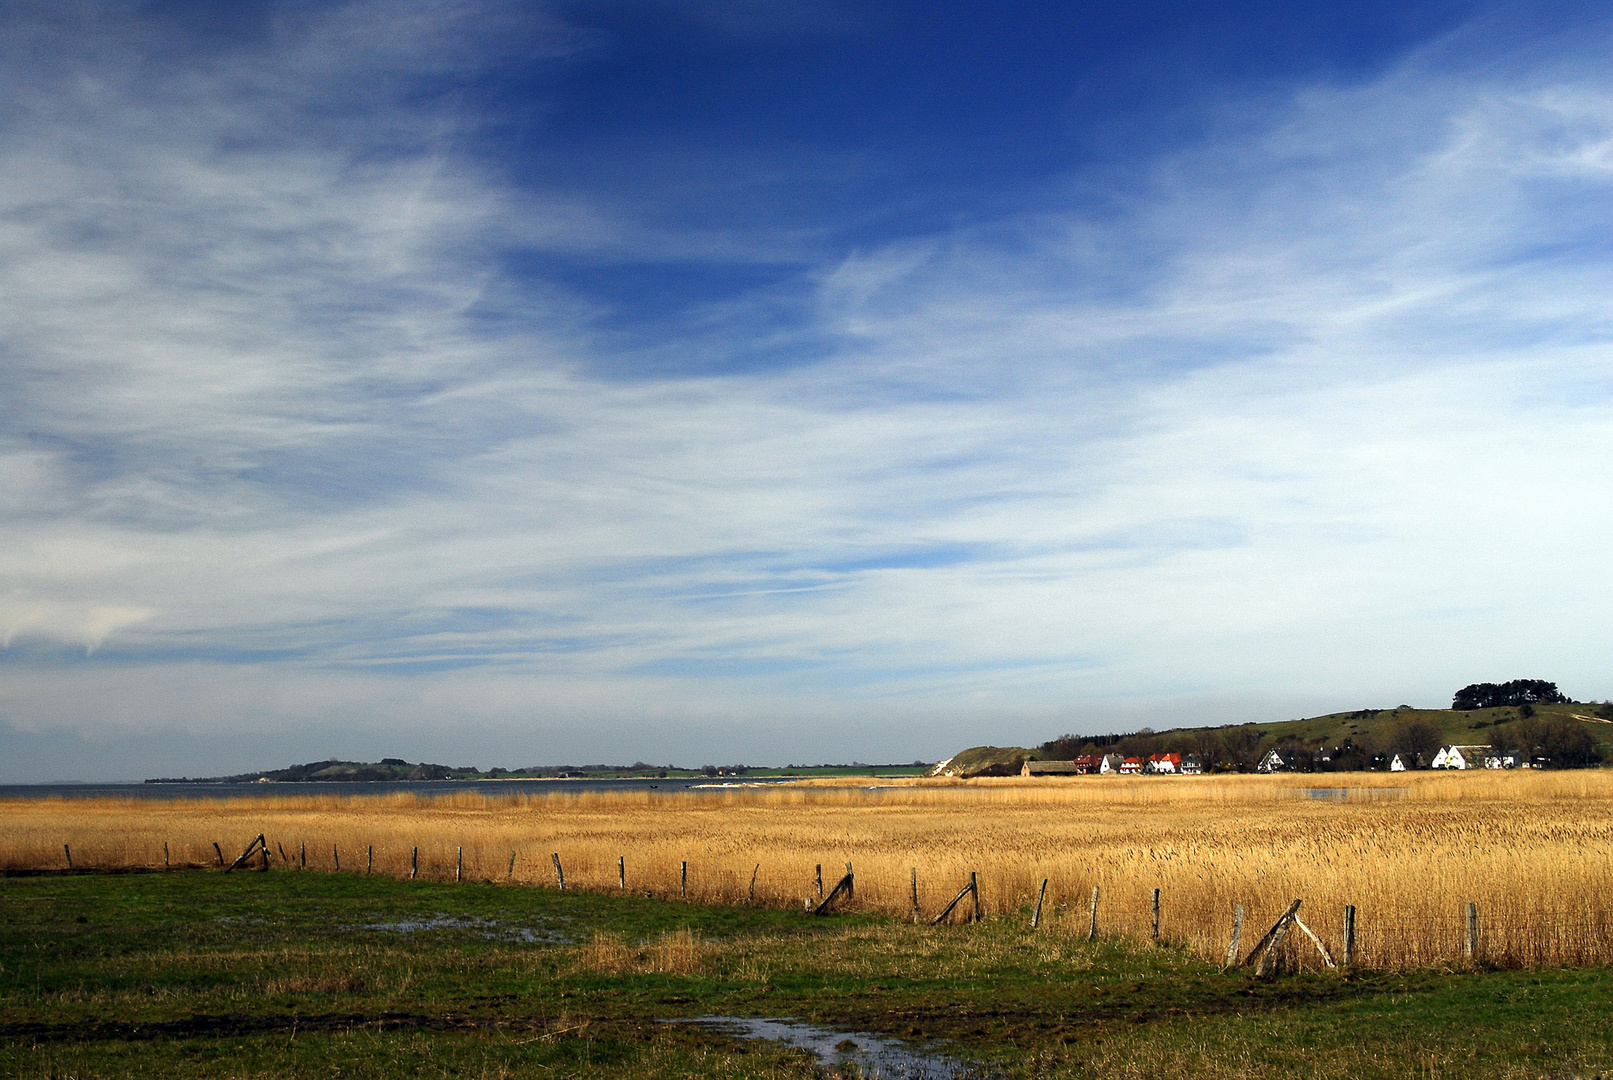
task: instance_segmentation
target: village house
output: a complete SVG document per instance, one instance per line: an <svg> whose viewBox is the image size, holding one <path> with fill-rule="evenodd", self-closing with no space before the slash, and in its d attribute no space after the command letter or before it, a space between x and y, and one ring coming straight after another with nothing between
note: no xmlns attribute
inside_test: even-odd
<svg viewBox="0 0 1613 1080"><path fill-rule="evenodd" d="M1392 772L1406 771L1410 768L1410 764L1401 754L1397 753L1392 756L1387 769Z"/></svg>
<svg viewBox="0 0 1613 1080"><path fill-rule="evenodd" d="M1178 770L1182 775L1200 775L1204 772L1202 760L1196 754L1189 754L1182 757Z"/></svg>
<svg viewBox="0 0 1613 1080"><path fill-rule="evenodd" d="M1486 758L1493 756L1489 746L1467 745L1450 745L1440 749L1431 761L1431 768L1465 770L1486 767Z"/></svg>
<svg viewBox="0 0 1613 1080"><path fill-rule="evenodd" d="M1107 754L1100 757L1099 773L1105 775L1121 772L1125 760L1120 754Z"/></svg>
<svg viewBox="0 0 1613 1080"><path fill-rule="evenodd" d="M1075 759L1079 771L1083 774L1096 774L1100 772L1103 759L1102 755L1096 754L1081 755Z"/></svg>
<svg viewBox="0 0 1613 1080"><path fill-rule="evenodd" d="M1264 755L1256 767L1256 771L1260 773L1273 773L1293 770L1293 765L1288 756L1283 750L1273 748Z"/></svg>
<svg viewBox="0 0 1613 1080"><path fill-rule="evenodd" d="M1180 773L1181 755L1177 753L1162 753L1149 756L1145 764L1145 771L1150 774L1175 774Z"/></svg>
<svg viewBox="0 0 1613 1080"><path fill-rule="evenodd" d="M1083 772L1077 760L1026 760L1022 766L1021 775L1026 777L1041 776L1063 776L1078 775Z"/></svg>
<svg viewBox="0 0 1613 1080"><path fill-rule="evenodd" d="M1141 758L1135 757L1129 757L1124 759L1119 767L1119 771L1123 774L1141 774L1144 768L1144 764Z"/></svg>

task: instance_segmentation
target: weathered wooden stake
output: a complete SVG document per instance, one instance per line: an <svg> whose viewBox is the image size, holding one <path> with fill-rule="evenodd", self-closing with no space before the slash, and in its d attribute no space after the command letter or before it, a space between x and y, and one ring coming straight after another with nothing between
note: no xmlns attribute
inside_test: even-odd
<svg viewBox="0 0 1613 1080"><path fill-rule="evenodd" d="M1355 950L1356 908L1352 905L1344 905L1343 964L1347 967L1353 966Z"/></svg>
<svg viewBox="0 0 1613 1080"><path fill-rule="evenodd" d="M680 898L686 899L687 895L687 861L681 862L680 879Z"/></svg>
<svg viewBox="0 0 1613 1080"><path fill-rule="evenodd" d="M507 880L513 880L513 874L516 858L516 853L512 851L509 861L507 873Z"/></svg>
<svg viewBox="0 0 1613 1080"><path fill-rule="evenodd" d="M973 921L978 922L982 920L982 912L980 899L978 889L976 873L971 870L970 877L970 891L972 895L973 907Z"/></svg>
<svg viewBox="0 0 1613 1080"><path fill-rule="evenodd" d="M1043 878L1041 883L1037 900L1031 923L1031 928L1034 929L1038 928L1043 908L1043 904L1048 883L1048 878Z"/></svg>
<svg viewBox="0 0 1613 1080"><path fill-rule="evenodd" d="M824 889L821 864L817 864L815 871L815 881L817 895L821 901L824 895Z"/></svg>
<svg viewBox="0 0 1613 1080"><path fill-rule="evenodd" d="M307 862L306 859L306 841L300 843L300 862L299 869L306 869Z"/></svg>
<svg viewBox="0 0 1613 1080"><path fill-rule="evenodd" d="M1465 911L1466 933L1466 956L1470 961L1478 955L1478 935L1477 908L1475 902L1468 902Z"/></svg>
<svg viewBox="0 0 1613 1080"><path fill-rule="evenodd" d="M930 925L938 925L949 917L958 904L967 896L973 893L975 897L976 910L978 911L978 900L977 885L974 873L971 873L971 881L962 888L955 898L942 909L935 918L931 920Z"/></svg>
<svg viewBox="0 0 1613 1080"><path fill-rule="evenodd" d="M282 868L290 865L289 860L286 856L282 845L277 840L277 847L282 863Z"/></svg>
<svg viewBox="0 0 1613 1080"><path fill-rule="evenodd" d="M225 873L229 873L242 866L247 865L254 851L261 845L267 850L263 835L259 835L252 839L237 859L226 868Z"/></svg>
<svg viewBox="0 0 1613 1080"><path fill-rule="evenodd" d="M552 859L557 878L558 889L563 892L565 888L565 882L562 864L558 853L552 853Z"/></svg>
<svg viewBox="0 0 1613 1080"><path fill-rule="evenodd" d="M1096 940L1098 929L1098 911L1100 891L1100 886L1094 885L1091 895L1090 908L1090 921L1089 932L1087 940L1092 941Z"/></svg>
<svg viewBox="0 0 1613 1080"><path fill-rule="evenodd" d="M340 868L339 855L339 846L333 843L333 867L335 871L339 872Z"/></svg>
<svg viewBox="0 0 1613 1080"><path fill-rule="evenodd" d="M750 882L748 896L748 902L755 903L755 887L760 864L756 863Z"/></svg>
<svg viewBox="0 0 1613 1080"><path fill-rule="evenodd" d="M170 862L169 847L168 843L164 842L163 846L164 854L164 861L165 869L169 869L171 866Z"/></svg>
<svg viewBox="0 0 1613 1080"><path fill-rule="evenodd" d="M418 846L412 847L411 858L411 867L410 880L415 880L418 875Z"/></svg>
<svg viewBox="0 0 1613 1080"><path fill-rule="evenodd" d="M455 879L456 883L462 882L463 862L462 854L463 852L462 846L456 846L456 864Z"/></svg>
<svg viewBox="0 0 1613 1080"><path fill-rule="evenodd" d="M219 866L225 865L222 855L222 851L220 846L217 841L213 842Z"/></svg>
<svg viewBox="0 0 1613 1080"><path fill-rule="evenodd" d="M852 875L848 873L834 887L829 893L812 911L812 915L819 916L826 914L834 902L844 893L849 900L852 889Z"/></svg>
<svg viewBox="0 0 1613 1080"><path fill-rule="evenodd" d="M920 919L920 910L917 883L917 876L916 867L911 867L911 901L913 918L916 924Z"/></svg>
<svg viewBox="0 0 1613 1080"><path fill-rule="evenodd" d="M845 865L846 869L846 879L848 883L847 892L847 899L854 899L854 875L851 861L847 861Z"/></svg>
<svg viewBox="0 0 1613 1080"><path fill-rule="evenodd" d="M269 868L269 856L266 842L261 833L258 839L259 854L261 858L260 872L266 872Z"/></svg>
<svg viewBox="0 0 1613 1080"><path fill-rule="evenodd" d="M64 853L66 860L67 868L72 870L73 866L69 844L64 843Z"/></svg>
<svg viewBox="0 0 1613 1080"><path fill-rule="evenodd" d="M1230 968L1236 964L1239 953L1241 930L1244 914L1244 906L1238 903L1235 907L1232 933L1224 968Z"/></svg>
<svg viewBox="0 0 1613 1080"><path fill-rule="evenodd" d="M1307 935L1318 950L1326 967L1331 969L1337 966L1331 954L1317 934L1313 931L1295 914L1292 918L1291 922Z"/></svg>
<svg viewBox="0 0 1613 1080"><path fill-rule="evenodd" d="M1151 904L1152 926L1151 934L1153 942L1158 943L1160 936L1160 896L1162 891L1158 888L1153 888L1152 893Z"/></svg>
<svg viewBox="0 0 1613 1080"><path fill-rule="evenodd" d="M619 887L623 892L626 888L625 867L625 856L619 856Z"/></svg>
<svg viewBox="0 0 1613 1080"><path fill-rule="evenodd" d="M373 845L368 845L367 850L366 875L373 874Z"/></svg>
<svg viewBox="0 0 1613 1080"><path fill-rule="evenodd" d="M1273 968L1277 952L1296 913L1303 900L1296 899L1277 920L1251 952L1244 963L1249 965L1259 956L1260 962L1256 972L1256 977L1265 977Z"/></svg>

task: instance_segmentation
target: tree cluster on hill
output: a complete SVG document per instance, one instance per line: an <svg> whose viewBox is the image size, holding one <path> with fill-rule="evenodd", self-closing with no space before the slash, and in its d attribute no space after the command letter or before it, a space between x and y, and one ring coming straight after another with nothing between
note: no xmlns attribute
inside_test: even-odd
<svg viewBox="0 0 1613 1080"><path fill-rule="evenodd" d="M1541 704L1565 703L1571 700L1561 693L1554 682L1522 679L1503 683L1475 683L1464 687L1454 695L1451 708L1459 711Z"/></svg>
<svg viewBox="0 0 1613 1080"><path fill-rule="evenodd" d="M1497 755L1516 755L1524 761L1540 766L1558 768L1579 768L1601 761L1598 743L1582 724L1568 718L1529 716L1514 722L1498 725L1491 731L1490 746Z"/></svg>

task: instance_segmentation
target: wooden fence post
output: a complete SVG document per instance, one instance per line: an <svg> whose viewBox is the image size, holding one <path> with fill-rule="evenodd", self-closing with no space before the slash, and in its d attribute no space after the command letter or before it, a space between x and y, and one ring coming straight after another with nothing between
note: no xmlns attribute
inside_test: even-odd
<svg viewBox="0 0 1613 1080"><path fill-rule="evenodd" d="M687 860L681 861L680 878L680 899L687 899Z"/></svg>
<svg viewBox="0 0 1613 1080"><path fill-rule="evenodd" d="M1476 903L1469 901L1466 906L1465 912L1466 934L1466 956L1470 961L1476 958L1478 951L1478 934L1477 911Z"/></svg>
<svg viewBox="0 0 1613 1080"><path fill-rule="evenodd" d="M979 896L976 872L971 871L970 876L970 891L972 895L973 907L973 918L976 923L983 919L981 904Z"/></svg>
<svg viewBox="0 0 1613 1080"><path fill-rule="evenodd" d="M277 840L277 847L282 863L282 867L289 867L290 862L285 853L282 845Z"/></svg>
<svg viewBox="0 0 1613 1080"><path fill-rule="evenodd" d="M306 841L300 843L300 869L306 869Z"/></svg>
<svg viewBox="0 0 1613 1080"><path fill-rule="evenodd" d="M1239 952L1242 925L1244 914L1244 906L1238 903L1235 907L1232 933L1226 959L1225 968L1230 968L1236 964Z"/></svg>
<svg viewBox="0 0 1613 1080"><path fill-rule="evenodd" d="M335 871L339 872L340 868L339 855L339 845L333 843L333 867Z"/></svg>
<svg viewBox="0 0 1613 1080"><path fill-rule="evenodd" d="M836 900L843 894L850 900L852 893L852 875L847 873L834 887L823 901L813 908L811 913L816 916L825 915Z"/></svg>
<svg viewBox="0 0 1613 1080"><path fill-rule="evenodd" d="M748 896L748 902L753 904L755 901L755 887L760 865L758 862L754 867L752 877L750 881Z"/></svg>
<svg viewBox="0 0 1613 1080"><path fill-rule="evenodd" d="M64 843L63 847L66 860L67 869L72 869L73 867L69 844Z"/></svg>
<svg viewBox="0 0 1613 1080"><path fill-rule="evenodd" d="M373 873L373 845L367 846L367 853L366 874L367 876Z"/></svg>
<svg viewBox="0 0 1613 1080"><path fill-rule="evenodd" d="M1256 972L1256 978L1263 978L1270 972L1275 962L1275 956L1302 902L1297 898L1277 920L1243 963L1247 964L1253 962L1256 957L1260 957L1260 963Z"/></svg>
<svg viewBox="0 0 1613 1080"><path fill-rule="evenodd" d="M513 874L516 858L516 852L512 851L509 860L507 874L507 880L513 880Z"/></svg>
<svg viewBox="0 0 1613 1080"><path fill-rule="evenodd" d="M917 876L916 867L911 867L910 871L912 916L915 923L921 919L917 883Z"/></svg>
<svg viewBox="0 0 1613 1080"><path fill-rule="evenodd" d="M258 841L259 853L261 857L260 871L267 871L269 868L269 856L266 842L263 835L259 834Z"/></svg>
<svg viewBox="0 0 1613 1080"><path fill-rule="evenodd" d="M824 889L821 864L817 864L815 870L815 881L817 895L821 901L824 895Z"/></svg>
<svg viewBox="0 0 1613 1080"><path fill-rule="evenodd" d="M1160 902L1161 890L1157 887L1152 890L1151 904L1152 926L1151 936L1153 942L1158 943L1160 936Z"/></svg>
<svg viewBox="0 0 1613 1080"><path fill-rule="evenodd" d="M978 902L977 885L975 876L972 872L970 882L964 886L953 900L949 903L931 920L930 925L937 925L946 920L959 903L968 895L974 894L978 911Z"/></svg>
<svg viewBox="0 0 1613 1080"><path fill-rule="evenodd" d="M1087 940L1092 941L1096 940L1098 929L1098 910L1100 891L1099 886L1094 885L1091 895L1090 910L1090 921L1089 932Z"/></svg>
<svg viewBox="0 0 1613 1080"><path fill-rule="evenodd" d="M1345 967L1353 967L1355 951L1356 907L1352 905L1344 905L1344 933L1343 962Z"/></svg>
<svg viewBox="0 0 1613 1080"><path fill-rule="evenodd" d="M163 845L164 855L164 861L165 869L171 868L170 863L169 846L166 840Z"/></svg>
<svg viewBox="0 0 1613 1080"><path fill-rule="evenodd" d="M1044 877L1041 882L1040 888L1031 923L1031 928L1034 929L1038 928L1043 908L1043 904L1048 883L1048 879Z"/></svg>
<svg viewBox="0 0 1613 1080"><path fill-rule="evenodd" d="M552 860L557 877L557 884L560 891L565 891L565 881L562 863L557 852L552 853Z"/></svg>
<svg viewBox="0 0 1613 1080"><path fill-rule="evenodd" d="M456 864L455 881L457 883L462 881L462 846L456 846Z"/></svg>
<svg viewBox="0 0 1613 1080"><path fill-rule="evenodd" d="M619 856L619 885L621 890L625 891L626 887L625 870L625 856Z"/></svg>
<svg viewBox="0 0 1613 1080"><path fill-rule="evenodd" d="M412 847L411 858L411 867L410 880L415 880L418 875L418 846Z"/></svg>
<svg viewBox="0 0 1613 1080"><path fill-rule="evenodd" d="M846 878L848 882L847 891L847 899L854 899L854 877L851 860L845 863L846 869Z"/></svg>
<svg viewBox="0 0 1613 1080"><path fill-rule="evenodd" d="M219 866L224 865L221 848L217 841L213 842Z"/></svg>

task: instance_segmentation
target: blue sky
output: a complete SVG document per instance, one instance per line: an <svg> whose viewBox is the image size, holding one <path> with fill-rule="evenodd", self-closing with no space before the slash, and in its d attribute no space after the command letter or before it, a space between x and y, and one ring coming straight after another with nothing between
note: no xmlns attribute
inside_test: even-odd
<svg viewBox="0 0 1613 1080"><path fill-rule="evenodd" d="M0 15L0 745L0 782L220 772L320 758L400 756L483 766L642 760L690 763L935 759L973 742L1032 743L1068 731L1273 719L1362 706L1443 705L1463 683L1539 676L1581 699L1613 697L1607 650L1613 198L1613 23L1586 4L1272 4L360 3L12 3Z"/></svg>

